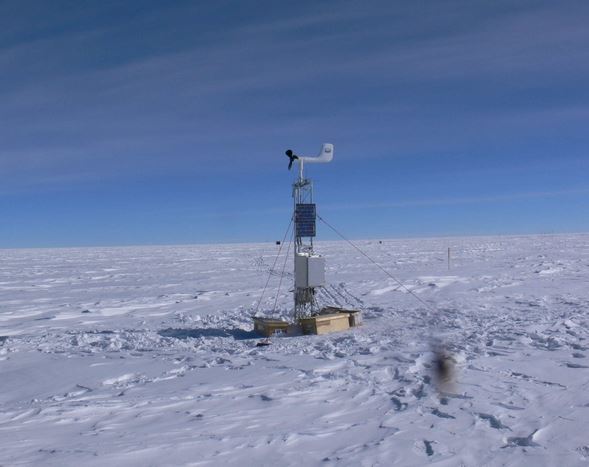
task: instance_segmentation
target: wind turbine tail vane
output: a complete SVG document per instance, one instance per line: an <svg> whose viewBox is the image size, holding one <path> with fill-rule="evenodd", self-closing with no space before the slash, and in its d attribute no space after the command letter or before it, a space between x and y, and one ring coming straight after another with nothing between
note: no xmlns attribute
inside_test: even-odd
<svg viewBox="0 0 589 467"><path fill-rule="evenodd" d="M330 143L324 143L318 156L316 157L301 156L298 158L307 163L326 163L330 162L333 158L334 149L334 145Z"/></svg>

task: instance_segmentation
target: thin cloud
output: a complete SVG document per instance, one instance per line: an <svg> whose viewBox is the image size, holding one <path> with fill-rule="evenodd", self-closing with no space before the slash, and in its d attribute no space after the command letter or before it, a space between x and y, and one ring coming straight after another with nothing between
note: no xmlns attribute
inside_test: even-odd
<svg viewBox="0 0 589 467"><path fill-rule="evenodd" d="M499 195L464 197L441 198L416 200L408 200L395 202L379 203L360 203L338 204L328 204L322 205L322 209L326 210L369 209L394 208L419 207L444 206L455 205L492 203L513 201L525 199L549 198L576 195L585 195L589 194L589 188L578 189L514 193Z"/></svg>
<svg viewBox="0 0 589 467"><path fill-rule="evenodd" d="M340 138L355 153L371 140L365 154L382 154L393 144L396 156L408 151L461 150L501 134L507 138L523 130L532 132L552 121L569 118L577 124L586 117L586 101L576 102L577 110L571 109L570 96L551 101L546 91L533 109L523 109L512 98L531 86L550 85L589 75L589 33L579 12L589 8L577 2L575 11L556 5L536 7L528 3L514 8L509 1L481 9L464 2L442 2L430 6L424 18L423 9L380 3L360 9L355 2L346 2L333 11L333 5L306 5L291 15L260 16L245 24L236 21L226 28L211 28L186 43L171 43L162 49L139 48L110 63L104 51L91 61L84 50L117 50L118 44L108 39L113 32L121 35L122 25L96 24L85 31L74 27L61 34L46 34L0 50L0 63L8 72L0 118L4 122L0 155L1 181L15 183L14 178L48 180L75 165L86 165L106 178L122 171L130 175L162 171L182 173L198 165L200 169L249 170L246 162L233 156L239 150L247 151L249 160L264 161L280 140L312 140L317 133ZM176 8L166 11L166 21L196 14L199 8ZM155 11L148 15L132 15L128 22L132 30L155 19ZM68 14L68 25L77 22L74 13ZM503 102L495 98L499 88L503 93Z"/></svg>

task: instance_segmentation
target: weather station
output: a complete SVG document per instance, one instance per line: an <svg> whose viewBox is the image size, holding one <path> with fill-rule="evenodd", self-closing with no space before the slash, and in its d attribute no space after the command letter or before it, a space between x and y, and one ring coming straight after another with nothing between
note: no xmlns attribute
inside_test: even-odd
<svg viewBox="0 0 589 467"><path fill-rule="evenodd" d="M318 156L314 157L296 155L290 149L285 152L289 160L288 169L290 170L294 163L298 163L298 175L292 185L293 211L290 224L293 225L294 249L293 291L294 307L291 321L264 317L254 316L254 330L265 337L274 335L321 334L337 331L342 331L361 324L361 313L357 310L349 310L334 306L321 306L317 298L319 290L325 286L325 258L315 252L314 243L316 236L316 228L317 212L313 197L313 181L305 177L304 169L306 164L330 163L334 154L334 144L324 143Z"/></svg>

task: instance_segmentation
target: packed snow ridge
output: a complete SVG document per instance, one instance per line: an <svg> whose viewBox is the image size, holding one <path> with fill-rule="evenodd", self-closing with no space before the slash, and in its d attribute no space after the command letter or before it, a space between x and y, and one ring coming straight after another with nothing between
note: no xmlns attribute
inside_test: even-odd
<svg viewBox="0 0 589 467"><path fill-rule="evenodd" d="M270 347L255 347L259 339L252 332L251 314L289 317L292 307L292 274L285 273L277 296L282 271L270 270L279 247L273 244L202 246L17 250L0 250L0 465L93 466L237 465L470 466L589 465L589 314L589 235L536 236L366 241L357 244L405 286L401 287L344 242L318 242L316 249L327 257L327 286L319 296L325 303L364 310L364 326L331 335L274 338ZM441 343L449 353L455 366L453 382L440 390L432 371L432 349ZM258 302L269 273L271 282L258 309ZM451 265L447 265L447 248L451 250Z"/></svg>

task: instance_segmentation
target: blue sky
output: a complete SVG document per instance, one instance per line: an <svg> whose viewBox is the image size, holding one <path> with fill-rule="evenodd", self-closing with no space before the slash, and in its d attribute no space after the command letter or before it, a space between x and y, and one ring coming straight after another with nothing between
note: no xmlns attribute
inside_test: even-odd
<svg viewBox="0 0 589 467"><path fill-rule="evenodd" d="M157 1L0 1L0 248L23 247L262 241L281 239L289 219L292 172L288 173L285 149L313 156L325 141L336 145L332 164L310 166L320 213L352 238L411 236L541 233L589 231L589 27L588 1L463 1L397 2ZM335 238L326 228L319 228L320 238Z"/></svg>

